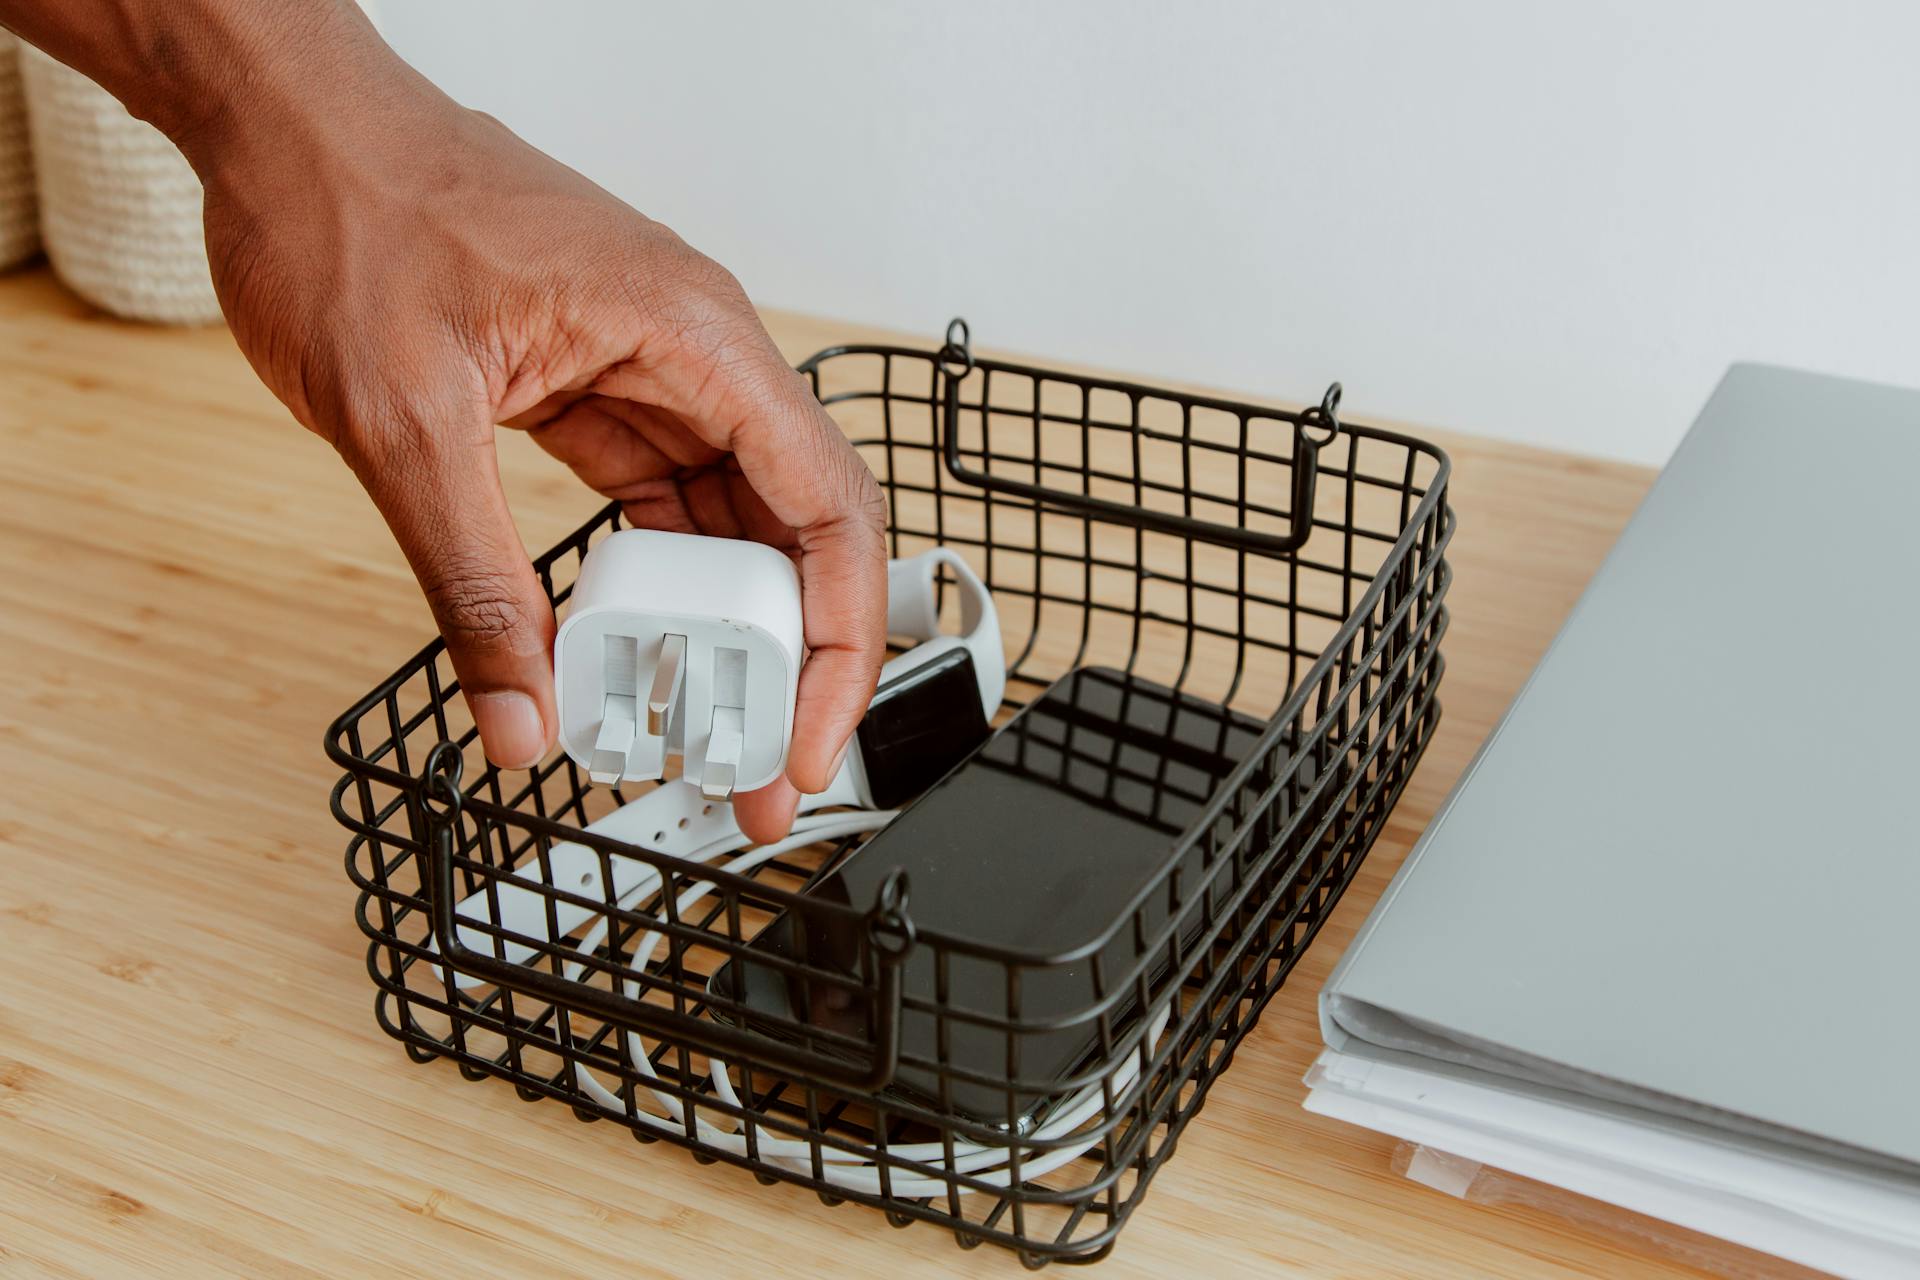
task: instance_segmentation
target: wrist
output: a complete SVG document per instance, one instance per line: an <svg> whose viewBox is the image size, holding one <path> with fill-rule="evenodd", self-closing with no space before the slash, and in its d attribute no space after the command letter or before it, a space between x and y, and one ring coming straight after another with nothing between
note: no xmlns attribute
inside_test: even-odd
<svg viewBox="0 0 1920 1280"><path fill-rule="evenodd" d="M404 99L439 94L384 43L351 0L305 8L275 5L253 7L214 3L215 18L199 30L195 49L180 54L181 73L152 93L124 98L130 110L153 123L177 145L205 182L225 168L249 168L262 160L310 151L329 137L353 138Z"/></svg>

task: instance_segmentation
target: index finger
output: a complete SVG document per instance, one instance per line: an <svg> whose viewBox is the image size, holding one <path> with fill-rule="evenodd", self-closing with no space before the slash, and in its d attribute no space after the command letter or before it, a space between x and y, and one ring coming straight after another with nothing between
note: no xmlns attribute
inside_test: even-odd
<svg viewBox="0 0 1920 1280"><path fill-rule="evenodd" d="M730 340L687 343L648 370L652 393L707 443L734 453L742 474L774 518L793 532L803 596L804 639L810 653L800 674L787 777L801 793L819 793L829 785L845 747L870 702L885 651L886 601L885 504L871 472L813 394L805 378L789 367L749 308L743 319L728 326Z"/></svg>
<svg viewBox="0 0 1920 1280"><path fill-rule="evenodd" d="M885 653L886 606L885 507L872 474L800 376L782 365L774 393L732 433L731 445L745 477L775 517L795 531L803 598L804 634L809 653L800 675L787 776L802 794L826 790L845 747L868 707Z"/></svg>

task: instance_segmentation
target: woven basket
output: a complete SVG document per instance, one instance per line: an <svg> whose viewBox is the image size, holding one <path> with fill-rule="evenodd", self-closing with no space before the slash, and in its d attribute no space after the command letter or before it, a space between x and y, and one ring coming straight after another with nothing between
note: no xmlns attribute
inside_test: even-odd
<svg viewBox="0 0 1920 1280"><path fill-rule="evenodd" d="M19 49L37 177L42 237L55 270L70 288L93 304L124 318L179 324L207 323L220 318L205 251L201 184L179 151L153 127L136 119L95 83L32 47L22 45Z"/></svg>
<svg viewBox="0 0 1920 1280"><path fill-rule="evenodd" d="M18 41L10 33L0 29L0 270L12 267L32 256L39 247L37 204L22 83Z"/></svg>

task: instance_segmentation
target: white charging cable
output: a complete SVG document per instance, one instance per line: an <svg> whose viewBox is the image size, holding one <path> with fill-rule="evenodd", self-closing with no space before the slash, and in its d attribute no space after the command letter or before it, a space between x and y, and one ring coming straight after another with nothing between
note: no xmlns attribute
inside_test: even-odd
<svg viewBox="0 0 1920 1280"><path fill-rule="evenodd" d="M945 1195L950 1187L946 1179L888 1169L885 1174L873 1158L820 1144L821 1175L834 1185L859 1192L913 1198ZM899 1144L887 1147L891 1158L940 1166L992 1186L1009 1186L1016 1152L1011 1144L955 1141ZM1064 1098L1022 1143L1047 1143L1070 1136L1104 1114L1108 1097L1120 1099L1139 1077L1142 1053L1135 1053L1101 1081L1090 1083ZM781 841L746 850L719 868L740 875L806 844L879 830L894 818L894 811L858 811L848 813L809 815L797 821L794 832ZM576 1061L574 1071L577 1084L597 1101L663 1131L686 1134L689 1122L680 1098L652 1087L646 1089L666 1114L630 1109L582 1063ZM761 1134L752 1151L758 1158L804 1175L813 1171L814 1144ZM1034 1154L1018 1163L1021 1181L1040 1177L1079 1158L1099 1143L1097 1137ZM700 1141L744 1156L750 1153L744 1136L699 1114L696 1105L692 1128ZM727 1064L710 1056L709 1073L718 1098L729 1107L742 1107ZM658 1082L641 1035L625 1031L627 1056L638 1073ZM663 935L652 929L638 937L629 969L644 971ZM714 881L701 881L675 898L675 916L682 915L717 887ZM1153 1053L1170 1019L1171 1004L1162 1006L1150 1020L1143 1053ZM603 916L578 942L578 950L589 955L606 938L610 920ZM586 967L585 960L570 961L562 976L573 981ZM637 983L630 977L620 978L621 994L637 997ZM978 1189L963 1183L956 1188L964 1195Z"/></svg>
<svg viewBox="0 0 1920 1280"><path fill-rule="evenodd" d="M741 875L781 855L817 842L879 831L895 817L895 805L929 785L984 735L1005 691L1005 658L991 592L956 551L940 546L888 564L888 633L919 642L883 667L875 697L830 788L820 795L804 797L789 837L753 848L733 821L731 805L685 780L667 782L586 827L597 836L629 842L695 865L730 857L720 869ZM601 853L582 842L559 842L536 861L457 903L461 942L511 963L529 963L537 953L586 926L560 976L577 981L612 927L607 905L624 911L661 896L661 872L643 860ZM627 1106L582 1063L575 1062L575 1081L593 1099L661 1131L695 1134L702 1143L749 1155L744 1135L695 1111L691 1124L680 1099L664 1089L638 1033L628 1030L624 1044L636 1072L654 1083L640 1086L665 1115ZM1150 1017L1145 1044L1105 1078L1066 1095L1020 1143L1046 1143L1070 1137L1103 1114L1107 1100L1131 1089L1171 1018L1168 1003ZM870 1157L820 1144L817 1152L826 1180L853 1191L911 1197L944 1195L949 1184L942 1178L885 1169ZM1010 1144L953 1141L889 1146L889 1156L946 1169L997 1187L1011 1184L1016 1153ZM761 1134L752 1149L757 1159L804 1174L814 1168L815 1144ZM1021 1180L1039 1177L1078 1158L1100 1141L1088 1138L1018 1160ZM960 632L940 634L939 583L943 568L959 588ZM710 1057L709 1072L718 1101L741 1108L727 1063ZM629 972L644 972L662 937L652 929L637 939ZM673 904L681 916L716 887L706 880L681 892ZM463 990L486 984L480 975L455 970L450 979ZM622 974L620 993L636 998L638 981ZM714 613L711 600L691 613ZM585 708L597 724L599 702Z"/></svg>

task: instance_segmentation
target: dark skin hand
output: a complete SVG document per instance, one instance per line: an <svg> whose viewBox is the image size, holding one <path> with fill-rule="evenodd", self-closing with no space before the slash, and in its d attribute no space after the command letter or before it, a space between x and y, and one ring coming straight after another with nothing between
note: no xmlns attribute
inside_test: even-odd
<svg viewBox="0 0 1920 1280"><path fill-rule="evenodd" d="M550 670L555 621L506 506L493 449L496 424L524 430L641 527L749 538L789 551L801 572L807 648L786 778L734 799L742 829L762 842L787 832L800 793L825 790L871 695L884 652L884 505L872 476L769 338L736 280L678 238L485 116L457 106L396 58L350 3L251 5L228 0L0 0L0 22L95 79L178 143L206 185L205 220L215 285L234 335L255 369L301 423L330 442L360 479L406 554L445 640L491 761L506 768L532 765L551 747L558 724Z"/></svg>

